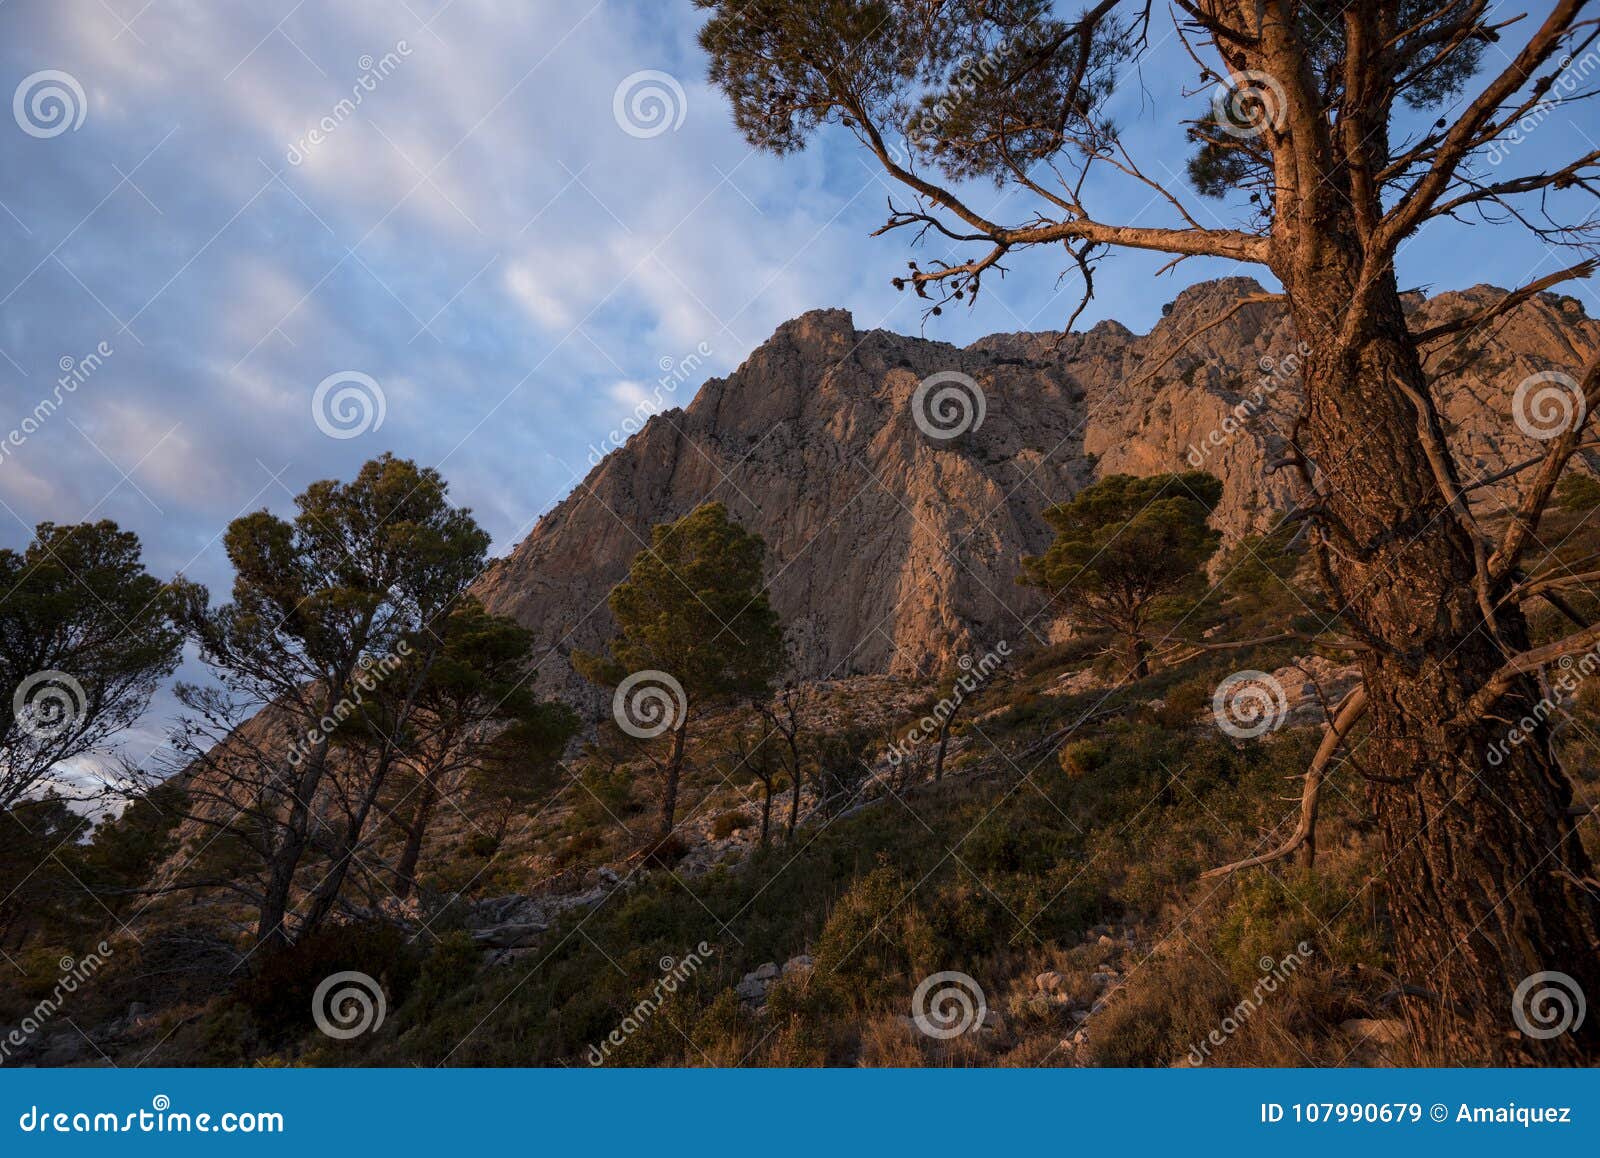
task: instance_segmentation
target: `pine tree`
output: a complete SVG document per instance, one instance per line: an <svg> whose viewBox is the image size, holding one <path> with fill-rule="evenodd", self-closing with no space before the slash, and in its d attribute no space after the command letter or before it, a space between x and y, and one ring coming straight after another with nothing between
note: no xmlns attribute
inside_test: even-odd
<svg viewBox="0 0 1600 1158"><path fill-rule="evenodd" d="M661 772L662 790L658 839L664 840L673 831L690 718L710 705L766 696L784 661L782 628L766 594L762 571L765 546L760 537L739 527L720 503L707 503L675 522L654 527L650 546L635 556L627 578L615 588L608 602L619 629L602 655L574 654L575 667L591 681L616 688L612 711L619 729L645 742L668 736L665 755L647 743L646 752Z"/></svg>

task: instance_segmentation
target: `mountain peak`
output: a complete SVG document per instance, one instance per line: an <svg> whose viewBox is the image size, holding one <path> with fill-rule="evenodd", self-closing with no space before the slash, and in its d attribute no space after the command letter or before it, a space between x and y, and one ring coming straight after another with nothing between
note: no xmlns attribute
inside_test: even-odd
<svg viewBox="0 0 1600 1158"><path fill-rule="evenodd" d="M708 380L685 409L663 412L611 454L479 586L486 605L530 625L552 654L540 665L540 684L581 704L600 700L568 667L572 648L595 649L612 630L605 599L656 525L714 499L767 541L771 600L788 625L797 675L813 678L875 673L931 675L974 646L1045 641L1051 624L1035 593L1014 583L1022 555L1039 553L1051 538L1041 510L1108 473L1148 474L1199 468L1221 477L1224 495L1214 520L1229 539L1265 528L1292 500L1286 473L1268 471L1301 401L1297 379L1263 375L1297 345L1291 324L1276 303L1242 309L1171 356L1175 345L1261 286L1251 278L1229 278L1186 288L1147 335L1108 320L1081 334L995 334L965 347L881 330L858 331L847 309L813 309L783 324L727 377ZM1472 375L1445 373L1436 385L1451 437L1465 461L1503 462L1536 450L1491 400L1533 370L1576 364L1600 343L1600 325L1550 294L1524 304L1481 338ZM951 435L911 412L918 384L940 371L956 371L978 385L984 418ZM1483 291L1478 287L1421 302L1421 322L1466 311ZM1506 382L1477 379L1491 364Z"/></svg>

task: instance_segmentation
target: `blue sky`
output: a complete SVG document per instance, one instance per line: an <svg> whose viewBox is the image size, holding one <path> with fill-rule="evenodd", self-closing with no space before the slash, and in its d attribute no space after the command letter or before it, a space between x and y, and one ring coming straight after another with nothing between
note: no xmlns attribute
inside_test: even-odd
<svg viewBox="0 0 1600 1158"><path fill-rule="evenodd" d="M693 40L700 17L685 0L633 3L488 0L11 0L0 5L0 90L10 94L43 69L69 74L73 128L0 120L0 438L56 390L64 360L110 350L46 421L0 459L0 546L21 547L35 522L108 517L139 533L156 574L182 571L223 595L231 578L218 536L232 517L263 506L282 511L309 480L346 475L385 448L439 467L506 552L588 468L588 449L621 423L671 363L710 350L669 404L685 404L704 376L729 372L782 321L812 307L847 306L861 328L922 329L917 307L887 284L909 255L899 235L872 240L890 190L849 138L835 132L798 157L756 155L735 132ZM1158 15L1150 57L1120 85L1115 111L1133 151L1157 178L1181 174L1185 155L1176 119L1204 110L1193 68ZM1446 226L1406 248L1401 280L1440 287L1521 282L1568 263L1517 234ZM1005 281L991 280L976 310L949 310L925 332L960 344L991 331L1059 327L1075 304L1077 288L1043 252L1018 257ZM1101 268L1098 298L1079 325L1112 316L1142 331L1185 284L1242 271L1225 262L1191 261L1153 282L1161 258L1123 254ZM382 425L349 438L330 437L313 418L318 383L349 371L375 383L384 401ZM613 109L619 83L645 69L673 78L671 125L655 136L626 132ZM1528 136L1522 157L1560 156L1578 133L1600 137L1592 112L1558 113ZM1145 190L1107 185L1099 203L1140 223L1167 219ZM985 208L1001 196L987 186L970 193ZM1592 286L1574 288L1597 314Z"/></svg>

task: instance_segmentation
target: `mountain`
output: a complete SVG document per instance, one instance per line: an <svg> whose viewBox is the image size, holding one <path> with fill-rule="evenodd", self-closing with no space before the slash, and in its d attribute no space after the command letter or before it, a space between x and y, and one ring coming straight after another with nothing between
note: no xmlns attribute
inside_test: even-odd
<svg viewBox="0 0 1600 1158"><path fill-rule="evenodd" d="M536 631L542 648L541 687L579 703L600 702L566 660L573 648L595 649L613 630L605 598L656 525L714 499L767 541L771 599L789 628L796 674L807 679L878 673L931 675L965 653L1047 639L1052 631L1037 593L1015 585L1021 555L1040 552L1050 538L1040 511L1104 474L1205 469L1221 477L1225 490L1214 520L1229 541L1265 527L1293 502L1289 472L1269 470L1300 403L1297 340L1284 310L1274 303L1237 304L1262 288L1250 279L1223 279L1183 290L1148 335L1105 321L1082 333L999 333L964 347L879 330L859 331L847 310L817 309L784 324L731 375L707 381L687 407L659 413L608 456L479 583L478 594L492 611L513 615ZM1442 344L1430 362L1447 432L1471 480L1536 454L1540 445L1513 421L1512 391L1527 376L1549 370L1575 374L1600 341L1600 327L1572 297L1545 293L1485 329ZM1469 314L1505 292L1480 286L1407 301L1417 329ZM1475 502L1492 509L1511 495L1514 479L1474 491Z"/></svg>

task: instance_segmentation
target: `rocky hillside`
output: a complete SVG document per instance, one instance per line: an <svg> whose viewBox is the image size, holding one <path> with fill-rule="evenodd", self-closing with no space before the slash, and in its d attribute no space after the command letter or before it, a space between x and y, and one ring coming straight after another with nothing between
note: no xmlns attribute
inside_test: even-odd
<svg viewBox="0 0 1600 1158"><path fill-rule="evenodd" d="M773 603L789 625L797 674L813 679L863 673L934 674L958 655L996 642L1046 639L1051 631L1036 594L1015 585L1019 556L1039 551L1049 538L1040 510L1108 472L1147 474L1198 466L1222 477L1225 493L1215 521L1231 539L1262 528L1290 502L1287 472L1268 473L1299 403L1296 335L1277 305L1251 304L1205 332L1163 365L1176 346L1261 287L1247 279L1226 279L1185 289L1146 336L1107 321L1082 334L996 334L964 348L879 330L858 331L846 310L815 310L785 324L728 378L708 380L688 407L661 413L593 470L479 586L487 606L533 625L549 653L540 672L543 685L580 701L595 697L572 673L566 658L574 647L594 648L612 629L605 599L655 525L715 499L767 540ZM1511 391L1526 376L1546 369L1574 373L1600 342L1600 327L1573 298L1550 294L1532 300L1494 326L1434 352L1437 387L1452 440L1470 470L1489 471L1531 455L1539 446L1512 421ZM1411 300L1418 329L1469 312L1501 295L1490 286ZM962 413L941 389L971 390L948 378L917 395L924 379L953 373L976 383L981 396ZM1476 492L1481 504L1505 502L1508 483Z"/></svg>

